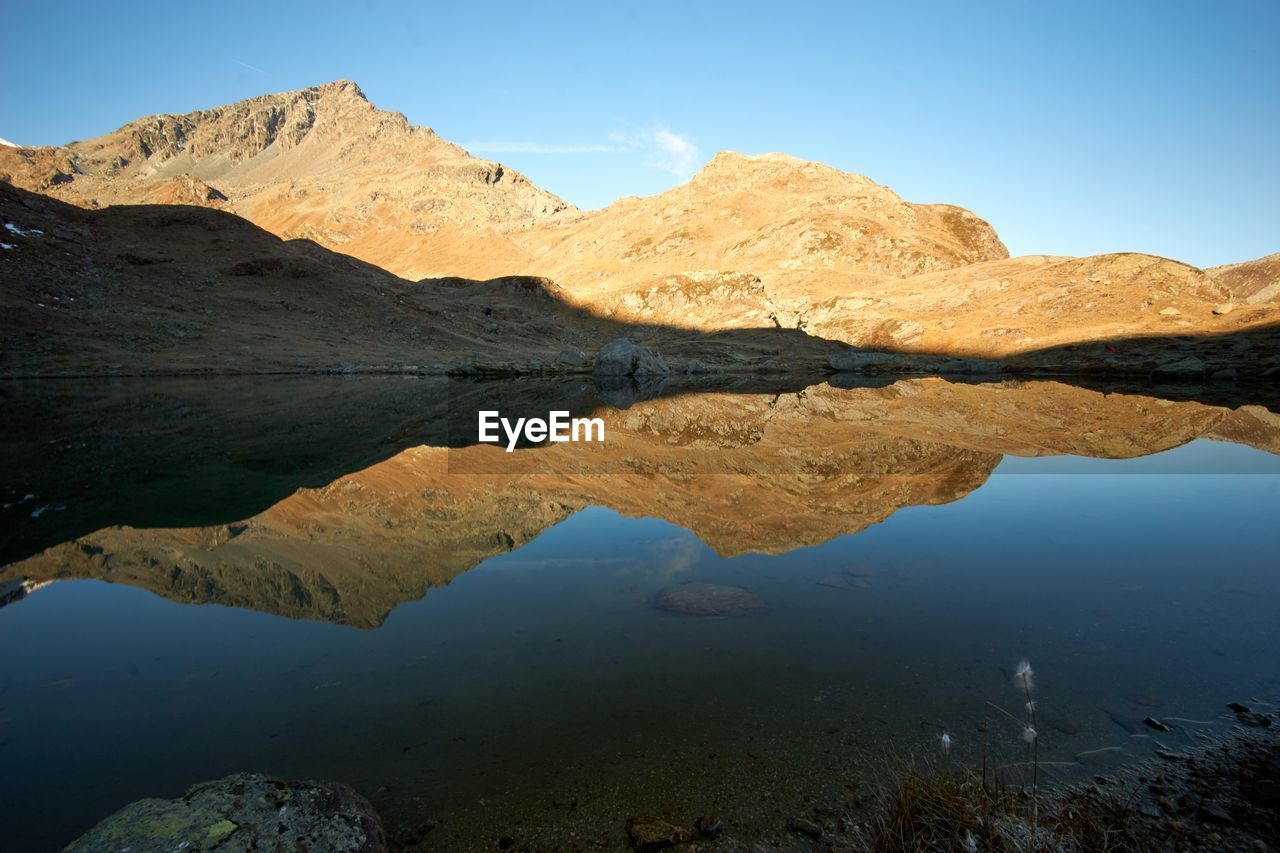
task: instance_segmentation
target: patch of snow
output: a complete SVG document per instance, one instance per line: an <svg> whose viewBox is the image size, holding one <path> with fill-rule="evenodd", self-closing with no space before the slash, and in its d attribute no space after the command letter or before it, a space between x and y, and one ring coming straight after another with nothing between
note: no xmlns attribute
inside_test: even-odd
<svg viewBox="0 0 1280 853"><path fill-rule="evenodd" d="M30 517L33 518L37 518L45 512L50 507L47 505L38 508L31 512Z"/></svg>
<svg viewBox="0 0 1280 853"><path fill-rule="evenodd" d="M14 244L11 244L0 242L0 249L9 250L16 248Z"/></svg>
<svg viewBox="0 0 1280 853"><path fill-rule="evenodd" d="M4 138L0 138L0 146L12 147L16 148L20 146Z"/></svg>
<svg viewBox="0 0 1280 853"><path fill-rule="evenodd" d="M6 222L4 225L5 229L11 233L18 236L31 236L40 237L44 235L43 231L39 229L24 230L19 226L11 222Z"/></svg>

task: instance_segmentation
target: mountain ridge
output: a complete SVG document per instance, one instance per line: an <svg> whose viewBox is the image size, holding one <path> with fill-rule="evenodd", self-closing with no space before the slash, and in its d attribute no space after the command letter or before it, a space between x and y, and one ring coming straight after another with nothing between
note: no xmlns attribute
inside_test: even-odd
<svg viewBox="0 0 1280 853"><path fill-rule="evenodd" d="M946 204L912 204L870 178L776 152L760 155L720 152L688 181L656 196L623 198L600 210L580 211L499 163L473 157L427 127L413 127L402 114L378 109L355 83L344 80L189 113L145 117L101 137L56 148L0 148L0 180L84 207L172 204L203 206L237 215L287 242L302 240L377 267L411 286L406 295L423 311L449 296L448 280L507 280L514 275L550 282L562 307L609 323L703 333L771 328L796 330L856 348L1001 359L1053 348L1117 339L1226 335L1280 322L1280 266L1270 258L1205 271L1168 259L1125 253L1078 258L1038 256L1011 257L992 225L966 209Z"/></svg>

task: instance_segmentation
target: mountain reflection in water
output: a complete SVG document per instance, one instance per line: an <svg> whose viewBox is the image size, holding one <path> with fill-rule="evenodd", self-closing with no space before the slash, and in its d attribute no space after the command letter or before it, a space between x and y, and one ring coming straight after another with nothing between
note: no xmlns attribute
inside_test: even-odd
<svg viewBox="0 0 1280 853"><path fill-rule="evenodd" d="M943 727L955 735L957 758L971 758L989 701L1013 703L1004 669L1029 654L1042 675L1047 760L1063 761L1062 777L1149 754L1157 744L1124 730L1156 702L1170 715L1209 720L1227 700L1280 692L1275 676L1255 667L1280 651L1268 614L1280 582L1268 568L1280 538L1271 522L1280 497L1280 416L1262 406L1099 391L1053 382L955 384L934 377L843 388L784 379L671 390L620 409L601 404L589 383L475 385L390 378L254 380L85 389L70 383L6 388L1 590L83 578L113 583L53 583L0 610L0 645L24 652L7 660L0 681L0 798L29 815L22 844L55 845L134 797L176 794L192 783L242 769L349 781L374 801L392 828L442 822L422 843L431 849L483 849L513 833L554 848L569 830L611 845L628 814L717 811L748 837L771 833L770 817L847 793L877 749L930 750ZM471 445L478 407L527 412L561 408L605 418L607 442L504 450ZM751 606L738 616L688 616L653 607L660 592L687 583L743 588Z"/></svg>

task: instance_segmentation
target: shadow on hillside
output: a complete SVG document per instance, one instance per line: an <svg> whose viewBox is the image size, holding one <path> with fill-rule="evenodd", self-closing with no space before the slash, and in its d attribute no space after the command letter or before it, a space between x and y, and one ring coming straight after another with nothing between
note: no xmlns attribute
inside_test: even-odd
<svg viewBox="0 0 1280 853"><path fill-rule="evenodd" d="M759 294L741 293L743 305L772 320L772 326L704 331L661 323L623 322L571 304L558 284L535 276L511 276L486 281L446 278L409 282L370 264L302 239L282 240L234 214L212 209L172 205L124 205L89 211L0 183L0 214L44 229L45 239L5 254L0 277L13 280L13 292L77 254L103 254L88 286L106 292L116 277L129 286L113 290L103 315L81 304L72 312L24 310L0 318L0 375L12 378L50 373L39 366L60 349L88 375L179 375L352 372L467 372L492 375L521 375L535 362L551 363L565 343L593 349L622 336L665 353L681 366L695 359L740 372L776 369L827 373L829 357L852 349L845 344L782 325ZM1280 368L1280 325L1220 335L1132 336L1059 346L1018 354L993 365L1006 375L1043 375L1094 386L1100 376L1195 381L1228 366L1241 378L1274 380ZM939 353L894 352L895 362L880 373L962 375L972 371L966 360ZM119 342L121 364L109 366L95 347L129 323L135 324ZM1160 367L1194 355L1209 368L1201 375L1160 375ZM193 298L189 277L198 274L216 283ZM40 264L21 266L35 249L48 249Z"/></svg>
<svg viewBox="0 0 1280 853"><path fill-rule="evenodd" d="M87 240L104 221L113 230L169 248L190 229L218 234L199 262L223 269L245 264L226 278L248 299L266 293L264 305L275 306L270 287L301 287L311 299L335 292L344 309L393 319L422 340L480 347L490 342L475 331L494 326L544 335L548 360L566 337L596 346L623 335L667 353L730 363L737 372L596 380L581 374L514 382L510 372L528 365L472 357L455 363L470 372L509 372L501 382L469 382L381 375L352 378L302 375L159 380L112 378L7 383L0 388L0 469L6 472L0 512L0 565L108 525L180 527L227 523L254 515L300 488L320 486L418 445L459 446L476 443L476 411L494 409L509 417L543 416L552 408L586 415L604 404L622 408L640 399L694 393L795 394L826 378L826 359L850 348L794 329L764 328L701 332L657 324L628 324L592 315L565 303L553 283L523 276L479 283L453 279L431 296L455 308L447 317L424 299L423 287L307 241L283 241L232 214L190 206L136 206L87 211L0 184L0 202L23 207L55 242L69 228ZM1145 380L1165 359L1200 354L1208 361L1262 352L1274 358L1280 333L1275 327L1222 336L1121 339L1019 355L1008 366L1097 390L1117 390L1232 407L1254 402L1278 410L1280 398L1272 384ZM843 388L890 384L897 376L939 372L952 381L993 381L1000 376L951 374L948 356L898 353L895 366L877 377L838 373L831 382ZM0 320L4 352L49 335L72 341L85 329L19 328ZM301 312L273 310L255 322L305 343L314 328L298 322ZM147 282L167 303L189 298L170 271L173 260L140 265L162 271ZM420 364L432 360L430 352L396 352L400 361L364 366L370 374L390 373L407 360ZM1062 364L1087 362L1097 369L1063 374ZM298 285L289 264L311 262ZM322 371L338 366L317 362L293 373ZM218 346L236 347L235 337L213 335ZM144 353L160 366L166 353Z"/></svg>

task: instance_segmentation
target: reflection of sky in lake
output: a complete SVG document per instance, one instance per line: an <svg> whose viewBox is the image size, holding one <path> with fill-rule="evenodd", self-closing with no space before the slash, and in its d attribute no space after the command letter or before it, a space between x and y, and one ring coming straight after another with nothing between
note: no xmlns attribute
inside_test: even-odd
<svg viewBox="0 0 1280 853"><path fill-rule="evenodd" d="M1274 629L1280 459L1246 447L1203 441L1138 460L1006 459L986 484L959 502L905 509L860 533L782 555L723 559L678 526L594 508L578 513L518 551L493 558L422 599L399 606L380 629L368 631L211 606L183 606L131 588L89 581L56 583L0 611L0 647L6 650L0 696L0 799L23 817L12 843L48 847L138 796L174 796L191 783L242 770L351 781L394 823L440 816L460 834L440 848L459 845L484 814L533 823L551 802L580 801L583 832L609 834L630 814L710 804L741 826L757 818L766 788L798 799L850 770L858 755L890 744L902 751L929 751L943 727L952 732L958 760L975 760L978 723L1010 741L1004 759L1017 761L1016 734L985 704L1020 705L1002 670L1028 655L1040 674L1045 760L1072 762L1081 751L1120 747L1079 767L1090 774L1106 760L1146 756L1158 743L1122 728L1152 714L1211 721L1229 700L1276 699L1280 638ZM664 585L689 580L742 585L768 600L761 614L703 620L654 611L648 601ZM1193 726L1182 726L1159 742L1189 744ZM846 589L827 582L841 573L860 580Z"/></svg>

